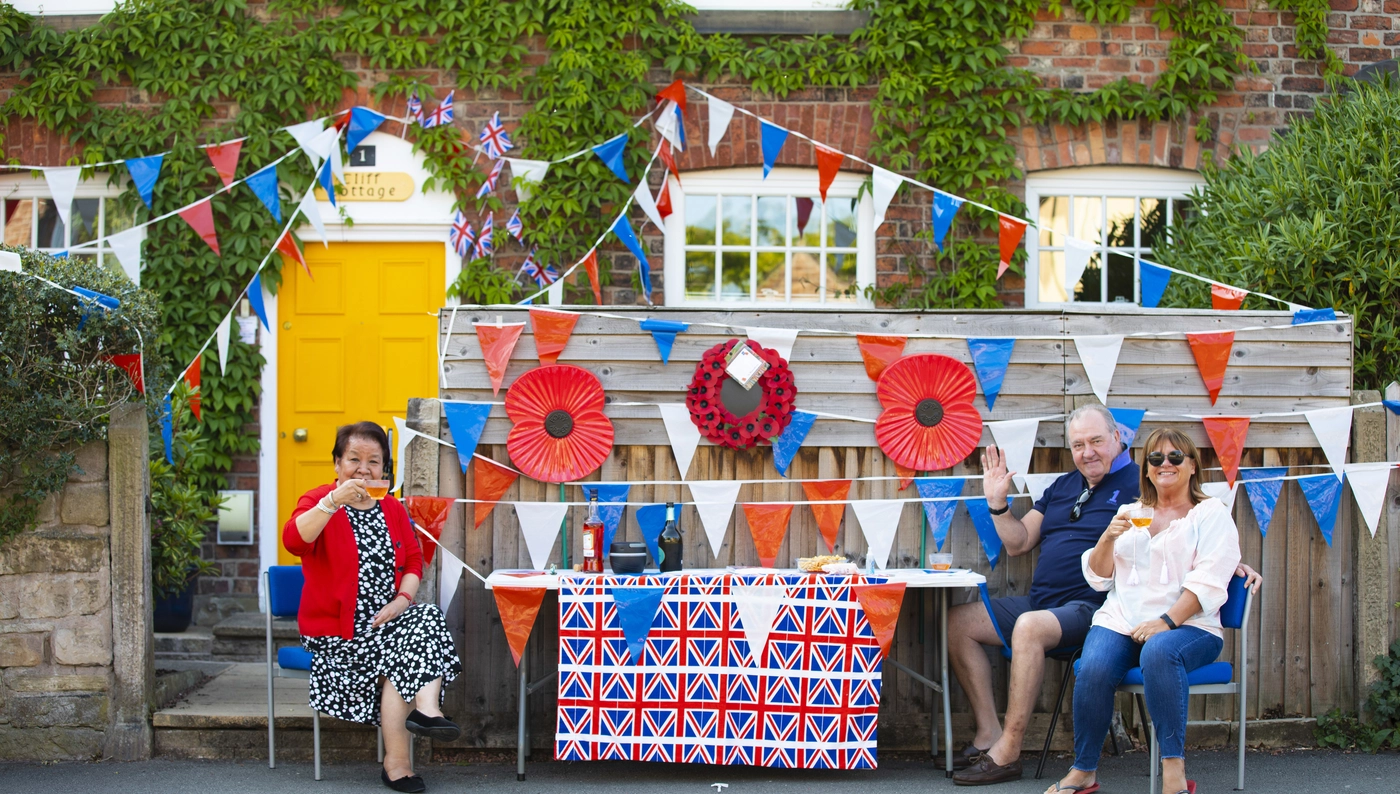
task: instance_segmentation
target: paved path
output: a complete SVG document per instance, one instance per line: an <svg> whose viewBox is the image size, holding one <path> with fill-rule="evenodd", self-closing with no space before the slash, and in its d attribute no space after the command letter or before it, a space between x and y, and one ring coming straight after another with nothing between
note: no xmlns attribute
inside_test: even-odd
<svg viewBox="0 0 1400 794"><path fill-rule="evenodd" d="M961 791L926 762L888 761L876 772L838 772L638 763L531 763L527 782L516 783L513 763L435 764L421 768L431 792L502 792L506 794L574 794L579 791L714 794L713 782L728 783L722 794L789 792L796 794L850 794L879 788L879 794L927 794L931 791ZM263 762L210 762L157 760L145 763L0 764L0 791L99 792L117 794L160 792L299 794L384 791L374 764L323 765L323 782L314 783L309 764L289 764L270 771ZM1332 751L1250 752L1247 761L1247 788L1251 792L1320 791L1351 794L1390 794L1400 790L1400 755L1391 753L1376 755L1348 754ZM1106 758L1101 767L1105 794L1147 794L1146 755L1138 751L1119 758ZM1233 789L1235 756L1233 752L1199 752L1188 755L1192 777L1198 781L1200 794L1222 794ZM1051 759L1045 781L1026 780L985 789L990 794L1029 794L1043 791L1051 781L1051 773L1068 767L1068 759Z"/></svg>

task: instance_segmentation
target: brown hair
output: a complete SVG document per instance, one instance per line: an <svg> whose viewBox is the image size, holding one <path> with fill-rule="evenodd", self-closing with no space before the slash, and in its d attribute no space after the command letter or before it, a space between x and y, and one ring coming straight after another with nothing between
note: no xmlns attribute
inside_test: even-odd
<svg viewBox="0 0 1400 794"><path fill-rule="evenodd" d="M333 460L338 461L344 454L350 440L354 438L358 438L376 443L381 448L385 470L389 470L391 461L388 437L383 428L374 422L363 421L356 423L342 426L337 429L336 437L332 452Z"/></svg>
<svg viewBox="0 0 1400 794"><path fill-rule="evenodd" d="M1190 438L1180 431L1172 428L1156 428L1149 433L1143 443L1144 463L1140 472L1140 503L1144 506L1155 506L1157 502L1157 494L1155 486L1150 480L1148 474L1149 466L1146 462L1146 455L1153 451L1163 442L1167 442L1187 455L1196 464L1189 480L1189 496L1193 506L1209 498L1201 488L1200 479L1201 462L1198 448Z"/></svg>

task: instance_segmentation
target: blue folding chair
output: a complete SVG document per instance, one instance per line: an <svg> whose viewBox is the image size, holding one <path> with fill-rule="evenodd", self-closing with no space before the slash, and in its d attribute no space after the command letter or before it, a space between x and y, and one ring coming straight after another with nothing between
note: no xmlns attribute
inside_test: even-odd
<svg viewBox="0 0 1400 794"><path fill-rule="evenodd" d="M1218 661L1188 672L1189 695L1237 694L1239 730L1237 772L1238 778L1236 790L1244 790L1245 749L1246 745L1246 696L1248 621L1254 595L1245 586L1246 577L1234 576L1227 587L1227 601L1220 611L1221 625L1234 630L1239 641L1239 675L1235 676L1235 667L1230 662ZM1118 688L1119 692L1131 693L1136 697L1142 714L1147 715L1144 696L1144 681L1141 667L1134 667L1128 671ZM1158 794L1160 769L1159 746L1149 715L1145 721L1150 741L1150 773L1149 794Z"/></svg>
<svg viewBox="0 0 1400 794"><path fill-rule="evenodd" d="M266 635L268 722L269 768L275 768L275 696L274 683L276 678L290 678L309 679L314 654L299 646L291 646L277 649L275 666L274 659L273 622L275 618L297 618L304 580L301 566L270 566L264 574L264 590L267 604ZM313 734L314 780L321 780L320 757L320 733L319 712L313 710Z"/></svg>

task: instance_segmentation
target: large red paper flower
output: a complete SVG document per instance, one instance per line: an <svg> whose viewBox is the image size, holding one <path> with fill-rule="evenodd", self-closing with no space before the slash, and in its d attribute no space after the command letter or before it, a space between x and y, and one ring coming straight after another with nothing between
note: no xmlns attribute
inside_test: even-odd
<svg viewBox="0 0 1400 794"><path fill-rule="evenodd" d="M877 387L877 397L885 409L877 421L875 432L877 442L882 451L898 464L917 471L932 471L948 468L963 460L976 446L981 437L982 419L973 404L976 387L974 378L966 365L950 357L932 354L920 354L901 358L884 370Z"/></svg>
<svg viewBox="0 0 1400 794"><path fill-rule="evenodd" d="M602 387L596 376L585 370L571 365L550 365L528 370L509 387L505 401L506 412L514 424L507 438L508 454L516 466L529 477L545 482L565 482L579 479L597 469L610 453L614 437L613 424L603 413L605 399Z"/></svg>
<svg viewBox="0 0 1400 794"><path fill-rule="evenodd" d="M731 380L727 374L725 360L730 350L741 340L733 339L710 348L697 366L685 400L693 422L713 444L736 449L745 449L779 436L791 421L797 388L787 362L774 350L762 346L751 340L744 342L769 365L752 389L758 391L755 408L739 417L725 407L723 396L726 385ZM736 382L730 389L742 389Z"/></svg>

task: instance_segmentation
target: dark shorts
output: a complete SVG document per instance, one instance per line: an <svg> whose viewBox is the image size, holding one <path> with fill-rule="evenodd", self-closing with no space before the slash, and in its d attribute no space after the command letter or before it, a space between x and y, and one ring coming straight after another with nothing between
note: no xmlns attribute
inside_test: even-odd
<svg viewBox="0 0 1400 794"><path fill-rule="evenodd" d="M1055 616L1061 627L1060 648L1076 647L1082 645L1091 626L1093 616L1100 605L1093 602L1080 600L1046 610ZM1020 615L1036 609L1030 596L1012 596L990 600L992 618L1003 641L1008 648L1016 621Z"/></svg>

